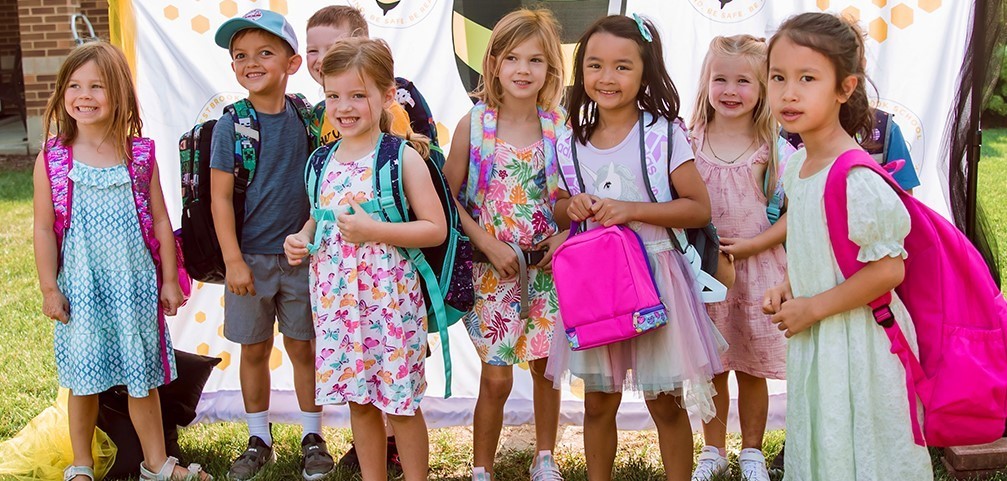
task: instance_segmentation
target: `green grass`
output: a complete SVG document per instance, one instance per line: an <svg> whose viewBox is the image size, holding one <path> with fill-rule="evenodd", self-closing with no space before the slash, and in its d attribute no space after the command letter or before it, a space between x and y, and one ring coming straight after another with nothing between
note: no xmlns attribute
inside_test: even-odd
<svg viewBox="0 0 1007 481"><path fill-rule="evenodd" d="M0 300L0 408L0 441L10 438L56 397L57 384L52 349L52 323L41 315L31 244L31 172L24 168L0 167L0 247L0 284L5 288ZM1007 129L986 131L979 181L980 195L996 239L1007 239L1007 152ZM231 460L243 449L247 431L238 423L217 423L192 426L181 431L180 441L185 457L200 462L219 478L226 471ZM471 456L471 430L466 428L432 429L430 436L431 479L468 481ZM614 479L631 481L664 479L654 431L638 432L621 432ZM260 479L264 481L298 479L299 447L299 428L287 425L274 427L278 459ZM578 427L563 427L565 433L556 454L567 481L587 480ZM500 480L525 480L532 455L532 448L502 449L497 459L496 471ZM349 448L350 430L326 428L325 433L331 451L337 457ZM784 436L782 430L767 433L764 450L769 460L779 452ZM933 454L936 478L941 481L950 481L934 449ZM733 463L740 448L740 441L735 434L728 443ZM336 481L360 479L352 473L340 471L328 479ZM1000 252L1001 264L1007 266L1007 252ZM697 435L694 448L697 453L703 442ZM995 477L994 481L1007 481L1006 472ZM739 479L724 477L715 481L733 481Z"/></svg>

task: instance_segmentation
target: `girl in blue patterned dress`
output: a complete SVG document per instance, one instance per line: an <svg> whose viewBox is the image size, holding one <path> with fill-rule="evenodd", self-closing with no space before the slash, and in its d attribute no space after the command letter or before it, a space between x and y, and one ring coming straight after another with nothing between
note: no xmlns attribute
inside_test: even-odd
<svg viewBox="0 0 1007 481"><path fill-rule="evenodd" d="M125 55L110 44L98 42L78 47L68 57L57 75L57 88L47 104L44 125L54 133L37 159L34 171L34 247L44 315L56 321L54 346L59 383L70 390L68 412L73 461L63 474L66 481L94 480L91 444L98 412L98 393L122 384L128 389L130 414L144 453L140 479L213 479L194 464L187 469L177 466L177 459L166 456L157 387L176 378L173 354L163 315L174 315L184 299L179 282L174 239L159 183L152 141L140 137L141 125L136 97Z"/></svg>

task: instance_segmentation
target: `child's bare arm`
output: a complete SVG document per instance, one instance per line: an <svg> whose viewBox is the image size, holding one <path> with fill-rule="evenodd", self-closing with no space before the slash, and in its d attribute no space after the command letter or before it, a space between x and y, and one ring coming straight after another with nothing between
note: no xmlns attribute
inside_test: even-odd
<svg viewBox="0 0 1007 481"><path fill-rule="evenodd" d="M733 256L737 259L744 259L753 256L770 249L785 242L786 238L787 216L785 212L770 228L751 238L733 238L723 237L720 239L721 245L721 251Z"/></svg>
<svg viewBox="0 0 1007 481"><path fill-rule="evenodd" d="M185 300L179 284L177 262L174 236L160 184L158 167L155 162L152 171L152 176L150 184L150 192L151 212L154 224L154 234L159 243L160 268L162 275L162 285L160 300L166 315L173 316Z"/></svg>
<svg viewBox="0 0 1007 481"><path fill-rule="evenodd" d="M812 297L795 298L782 303L779 310L771 319L789 337L806 329L825 318L863 306L898 286L904 278L904 265L902 257L885 257L868 264L842 283L833 288Z"/></svg>
<svg viewBox="0 0 1007 481"><path fill-rule="evenodd" d="M44 152L40 152L37 157L33 173L34 192L33 197L33 244L40 289L43 295L42 313L52 319L66 323L69 319L69 306L66 299L57 286L58 264L58 250L55 233L53 229L55 215L51 195L51 187L45 167Z"/></svg>
<svg viewBox="0 0 1007 481"><path fill-rule="evenodd" d="M230 172L211 168L211 195L212 199L211 208L214 226L225 264L226 276L226 287L233 293L238 295L255 294L254 282L251 270L244 261L238 242L235 225L235 215L233 203L234 175Z"/></svg>
<svg viewBox="0 0 1007 481"><path fill-rule="evenodd" d="M360 208L359 204L350 200L355 212L342 214L338 217L337 224L343 238L353 243L376 242L407 248L419 248L440 245L447 235L447 225L441 204L424 160L413 149L405 149L402 161L402 179L406 198L416 217L413 221L401 223L388 223L375 220Z"/></svg>

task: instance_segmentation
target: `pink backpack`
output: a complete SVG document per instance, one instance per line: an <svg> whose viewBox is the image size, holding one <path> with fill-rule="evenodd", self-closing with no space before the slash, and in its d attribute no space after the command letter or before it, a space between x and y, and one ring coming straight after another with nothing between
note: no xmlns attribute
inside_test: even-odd
<svg viewBox="0 0 1007 481"><path fill-rule="evenodd" d="M642 240L632 229L621 225L594 229L578 234L579 225L574 224L568 239L557 249L553 257L553 272L562 319L571 348L576 351L600 346L628 339L667 324L667 314L660 298Z"/></svg>
<svg viewBox="0 0 1007 481"><path fill-rule="evenodd" d="M911 230L906 240L905 280L895 289L911 316L918 340L919 358L915 356L889 308L890 292L869 303L877 323L883 326L892 344L891 351L899 357L906 370L906 380L915 441L919 445L942 446L970 445L991 442L1003 436L1007 419L1007 352L1004 345L1007 328L1007 303L995 284L980 254L960 231L941 216L901 189L891 176L864 151L852 150L840 155L828 174L824 196L825 212L831 240L838 264L845 277L849 278L865 265L857 261L858 246L849 239L846 180L851 167L864 167L875 171L895 189L911 216ZM917 413L917 398L922 402L924 422L921 430Z"/></svg>

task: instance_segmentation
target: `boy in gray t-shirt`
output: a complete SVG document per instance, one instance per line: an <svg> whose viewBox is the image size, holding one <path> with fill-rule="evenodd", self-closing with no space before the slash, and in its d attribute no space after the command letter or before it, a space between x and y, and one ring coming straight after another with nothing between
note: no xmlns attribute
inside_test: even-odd
<svg viewBox="0 0 1007 481"><path fill-rule="evenodd" d="M285 97L287 80L301 65L294 30L280 14L257 9L223 23L215 35L216 43L230 51L232 68L240 85L248 90L248 97L259 123L259 148L254 175L246 192L240 243L236 233L233 201L236 121L227 113L215 125L211 146L211 193L214 224L225 263L226 275L224 337L241 345L240 382L249 431L248 448L232 464L227 477L244 481L257 475L263 466L274 458L268 413L270 392L270 360L276 321L293 368L293 381L302 419L302 476L309 481L322 478L335 467L321 434L321 408L315 405L314 332L311 315L307 264L291 267L282 252L285 236L297 232L308 218L308 201L302 182L309 146L308 132L296 109Z"/></svg>

